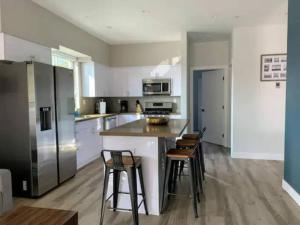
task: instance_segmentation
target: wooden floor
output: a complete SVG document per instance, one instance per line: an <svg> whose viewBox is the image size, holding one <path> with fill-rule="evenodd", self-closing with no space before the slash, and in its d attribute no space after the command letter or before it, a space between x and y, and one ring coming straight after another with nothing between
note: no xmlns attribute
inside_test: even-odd
<svg viewBox="0 0 300 225"><path fill-rule="evenodd" d="M200 206L198 219L194 219L192 205L190 199L181 197L170 201L167 212L161 216L148 216L140 215L140 225L191 225L195 224L200 225L300 225L300 209L292 199L282 190L281 185L283 170L283 163L274 161L263 161L231 159L228 150L221 147L210 144L205 144L206 161L207 171L205 185L205 199L203 198ZM100 195L102 188L103 173L101 163L96 161L79 172L76 177L40 199L36 200L20 199L15 199L15 205L28 205L33 206L75 210L79 212L79 224L84 225L97 225L99 220L100 200ZM132 222L130 213L116 212L114 213L107 210L106 213L105 225L128 225ZM187 188L186 181L183 179L181 185Z"/></svg>

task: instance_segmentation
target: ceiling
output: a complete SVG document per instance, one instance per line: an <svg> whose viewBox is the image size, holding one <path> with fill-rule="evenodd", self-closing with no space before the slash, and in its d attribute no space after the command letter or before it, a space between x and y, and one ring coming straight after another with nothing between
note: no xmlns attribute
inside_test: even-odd
<svg viewBox="0 0 300 225"><path fill-rule="evenodd" d="M200 37L199 34L193 36L203 39L201 33L208 35L216 33L220 36L231 33L233 27L240 26L250 26L262 24L282 24L287 23L287 10L288 0L33 0L34 2L60 16L82 29L110 44L141 43L148 42L176 41L180 40L182 32L200 32Z"/></svg>

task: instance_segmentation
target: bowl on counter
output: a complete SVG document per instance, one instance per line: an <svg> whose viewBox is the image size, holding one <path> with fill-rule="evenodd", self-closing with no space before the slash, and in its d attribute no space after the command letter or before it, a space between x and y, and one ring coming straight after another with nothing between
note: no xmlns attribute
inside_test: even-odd
<svg viewBox="0 0 300 225"><path fill-rule="evenodd" d="M146 118L146 121L148 125L167 125L169 121L169 118L167 117L150 117Z"/></svg>

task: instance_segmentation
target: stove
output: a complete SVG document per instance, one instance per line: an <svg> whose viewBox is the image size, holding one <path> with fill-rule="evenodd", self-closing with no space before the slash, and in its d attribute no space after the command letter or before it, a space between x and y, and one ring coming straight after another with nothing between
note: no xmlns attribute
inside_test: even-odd
<svg viewBox="0 0 300 225"><path fill-rule="evenodd" d="M161 116L168 115L172 112L173 104L172 102L146 102L145 105L144 115L151 116Z"/></svg>

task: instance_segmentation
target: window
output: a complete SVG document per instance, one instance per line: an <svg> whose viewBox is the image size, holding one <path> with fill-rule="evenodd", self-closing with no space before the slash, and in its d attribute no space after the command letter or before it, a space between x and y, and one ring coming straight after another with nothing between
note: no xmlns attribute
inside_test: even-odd
<svg viewBox="0 0 300 225"><path fill-rule="evenodd" d="M52 65L54 66L58 66L63 67L68 69L72 69L74 72L74 91L75 105L75 109L73 110L79 110L80 108L80 83L79 64L78 59L75 57L62 52L54 49L52 51Z"/></svg>
<svg viewBox="0 0 300 225"><path fill-rule="evenodd" d="M58 66L70 69L73 69L74 67L74 62L76 61L76 57L73 57L71 56L56 50L53 50L52 53L52 63L54 66Z"/></svg>

